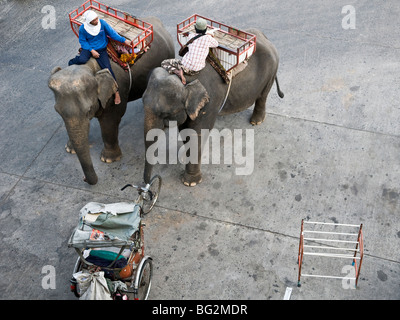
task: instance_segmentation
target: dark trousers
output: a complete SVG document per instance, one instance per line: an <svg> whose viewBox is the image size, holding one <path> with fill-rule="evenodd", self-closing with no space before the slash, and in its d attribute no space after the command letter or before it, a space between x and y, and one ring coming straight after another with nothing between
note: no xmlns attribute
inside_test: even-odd
<svg viewBox="0 0 400 320"><path fill-rule="evenodd" d="M116 79L112 69L107 51L107 48L102 49L96 50L100 55L100 57L96 59L101 69L103 69L108 68L114 78L115 79ZM85 64L92 56L91 51L84 49L83 48L79 55L69 61L68 65L71 66L69 65L78 64L76 65Z"/></svg>

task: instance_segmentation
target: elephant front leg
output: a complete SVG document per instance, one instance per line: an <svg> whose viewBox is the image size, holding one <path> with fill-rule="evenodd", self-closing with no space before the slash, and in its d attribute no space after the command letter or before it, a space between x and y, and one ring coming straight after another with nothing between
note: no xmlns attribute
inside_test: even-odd
<svg viewBox="0 0 400 320"><path fill-rule="evenodd" d="M108 143L104 142L104 147L101 153L101 161L108 163L111 163L115 161L119 161L120 160L122 156L122 152L119 147L118 145L118 141L117 139L116 145L115 147L115 143L113 143L108 142ZM76 154L76 152L70 140L69 140L65 146L65 150L69 153L72 154Z"/></svg>
<svg viewBox="0 0 400 320"><path fill-rule="evenodd" d="M184 146L182 147L185 151L183 155L180 155L180 160L186 163L185 170L182 177L182 182L187 186L192 187L202 182L201 163L201 140L199 135L193 130L189 130L189 134L183 138ZM186 131L185 130L180 132L182 137L182 133Z"/></svg>
<svg viewBox="0 0 400 320"><path fill-rule="evenodd" d="M120 160L122 156L122 152L119 146L117 145L116 147L110 148L105 147L107 146L105 143L105 146L102 151L101 153L101 157L100 158L102 162L109 163L115 162Z"/></svg>
<svg viewBox="0 0 400 320"><path fill-rule="evenodd" d="M200 164L187 164L182 178L182 182L187 186L193 187L202 182L202 174L200 168Z"/></svg>
<svg viewBox="0 0 400 320"><path fill-rule="evenodd" d="M116 117L106 117L108 118L102 117L104 118L99 119L104 147L101 153L101 161L107 163L111 163L120 160L122 156L122 152L119 146L118 136L119 132L119 124L121 119L120 117L114 118Z"/></svg>
<svg viewBox="0 0 400 320"><path fill-rule="evenodd" d="M65 144L65 149L68 153L75 154L76 154L76 152L72 145L71 141L69 139L66 145Z"/></svg>

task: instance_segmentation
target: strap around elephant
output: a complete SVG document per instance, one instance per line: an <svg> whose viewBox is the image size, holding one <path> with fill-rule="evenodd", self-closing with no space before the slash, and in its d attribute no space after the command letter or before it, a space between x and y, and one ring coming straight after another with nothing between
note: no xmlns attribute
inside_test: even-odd
<svg viewBox="0 0 400 320"><path fill-rule="evenodd" d="M228 88L225 96L225 98L218 112L219 113L221 112L225 104L230 91L232 80L231 78L228 85Z"/></svg>

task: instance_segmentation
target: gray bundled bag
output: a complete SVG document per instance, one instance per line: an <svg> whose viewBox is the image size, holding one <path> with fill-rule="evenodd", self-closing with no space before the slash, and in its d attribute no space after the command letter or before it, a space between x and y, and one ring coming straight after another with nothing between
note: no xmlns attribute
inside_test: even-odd
<svg viewBox="0 0 400 320"><path fill-rule="evenodd" d="M82 249L88 247L120 246L129 243L131 235L138 230L140 222L140 208L138 204L124 202L108 204L104 204L95 202L90 202L81 209L80 213L80 217L78 225L74 230L69 240L68 246Z"/></svg>
<svg viewBox="0 0 400 320"><path fill-rule="evenodd" d="M100 272L89 273L85 273L79 272L72 275L77 281L79 285L81 292L80 300L112 300L112 299L107 283L107 281L104 276L104 272L100 271Z"/></svg>

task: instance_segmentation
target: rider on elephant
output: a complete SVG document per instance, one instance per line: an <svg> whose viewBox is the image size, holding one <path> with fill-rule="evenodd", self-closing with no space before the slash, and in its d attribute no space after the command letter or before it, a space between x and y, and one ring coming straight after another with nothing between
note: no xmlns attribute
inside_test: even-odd
<svg viewBox="0 0 400 320"><path fill-rule="evenodd" d="M192 75L196 74L205 67L205 62L210 48L214 48L218 47L218 41L213 38L213 34L206 34L207 28L207 21L201 18L198 18L195 25L196 33L189 35L188 40L189 41L198 35L198 38L188 45L189 51L183 56L182 60L178 59L169 59L162 62L161 66L171 74L175 74L179 76L183 84L186 84L186 80L183 74Z"/></svg>
<svg viewBox="0 0 400 320"><path fill-rule="evenodd" d="M101 69L108 69L114 78L116 79L109 60L107 49L108 40L107 36L114 40L124 43L129 47L132 43L131 41L119 35L106 21L99 19L96 13L92 10L88 10L85 14L85 21L79 29L79 40L82 49L79 55L69 61L68 65L79 64L84 64L93 56L97 61ZM121 99L118 90L115 94L115 104L121 104Z"/></svg>

